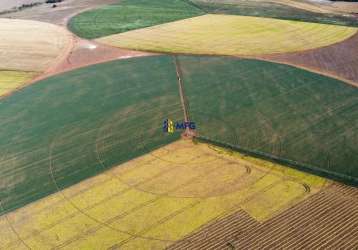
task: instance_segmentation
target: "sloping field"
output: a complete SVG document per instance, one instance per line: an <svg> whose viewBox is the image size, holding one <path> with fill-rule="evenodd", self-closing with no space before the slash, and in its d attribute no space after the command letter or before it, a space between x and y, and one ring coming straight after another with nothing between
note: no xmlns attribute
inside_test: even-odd
<svg viewBox="0 0 358 250"><path fill-rule="evenodd" d="M0 69L0 96L1 96L14 91L18 88L22 86L23 84L31 79L38 74L34 72L13 71L1 71Z"/></svg>
<svg viewBox="0 0 358 250"><path fill-rule="evenodd" d="M65 52L71 45L71 38L68 32L64 29L51 24L32 21L5 19L0 19L0 30L1 34L0 45L0 70L8 70L35 71L40 72L45 70L51 66L62 56L64 56Z"/></svg>
<svg viewBox="0 0 358 250"><path fill-rule="evenodd" d="M226 151L203 144L195 144L189 140L180 140L143 156L135 159L32 204L0 217L0 247L6 249L21 249L27 247L34 249L162 249L214 219L223 217L239 209L245 214L247 220L254 225L266 220L318 192L327 183L324 179L238 154L230 154ZM98 156L100 160L106 148L104 144L98 144Z"/></svg>
<svg viewBox="0 0 358 250"><path fill-rule="evenodd" d="M2 205L2 213L24 205L96 174L179 138L179 134L168 136L162 132L162 121L170 116L174 120L183 119L174 64L170 57L148 57L146 58L122 60L89 67L52 77L32 85L2 100L0 107L0 197Z"/></svg>
<svg viewBox="0 0 358 250"><path fill-rule="evenodd" d="M345 41L333 45L308 51L288 53L264 56L263 58L272 61L291 64L328 74L345 79L358 86L358 45L358 34L356 34Z"/></svg>
<svg viewBox="0 0 358 250"><path fill-rule="evenodd" d="M253 60L249 60L220 57L179 57L183 74L181 78L183 82L188 104L190 119L197 123L199 137L271 158L284 161L313 172L357 184L358 180L358 154L356 146L358 142L358 89L343 82L289 66Z"/></svg>
<svg viewBox="0 0 358 250"><path fill-rule="evenodd" d="M342 6L342 4L330 1L315 3L314 1L290 0L185 0L189 3L193 4L204 12L215 14L226 14L252 16L276 18L280 19L304 21L349 26L358 26L358 20L352 15L345 15L346 12L355 13L358 5L355 3L351 3L349 8Z"/></svg>
<svg viewBox="0 0 358 250"><path fill-rule="evenodd" d="M220 220L214 222L171 246L167 249L185 249L189 250L193 249L356 249L358 245L358 215L357 211L358 201L358 189L334 184L286 211L260 224L253 221L244 213L240 211Z"/></svg>
<svg viewBox="0 0 358 250"><path fill-rule="evenodd" d="M139 50L179 53L223 55L253 55L279 53L307 50L324 46L339 42L348 38L356 33L357 29L348 27L321 24L290 21L253 17L222 15L203 15L205 16L196 17L170 23L110 36L98 39L98 41L114 46Z"/></svg>
<svg viewBox="0 0 358 250"><path fill-rule="evenodd" d="M106 6L93 10L81 13L70 20L69 27L72 31L81 37L91 39L127 31L135 29L147 27L163 23L169 22L203 14L203 12L182 0L123 0L115 4Z"/></svg>

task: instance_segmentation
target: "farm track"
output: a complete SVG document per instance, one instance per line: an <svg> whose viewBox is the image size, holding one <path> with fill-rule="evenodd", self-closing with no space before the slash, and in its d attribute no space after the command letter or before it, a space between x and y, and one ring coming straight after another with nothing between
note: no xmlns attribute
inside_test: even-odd
<svg viewBox="0 0 358 250"><path fill-rule="evenodd" d="M225 218L212 223L204 227L199 231L179 241L167 249L278 249L355 249L358 245L358 210L356 209L358 205L358 189L338 184L333 184L313 196L278 215L262 223L253 222L248 218L244 216L242 210Z"/></svg>

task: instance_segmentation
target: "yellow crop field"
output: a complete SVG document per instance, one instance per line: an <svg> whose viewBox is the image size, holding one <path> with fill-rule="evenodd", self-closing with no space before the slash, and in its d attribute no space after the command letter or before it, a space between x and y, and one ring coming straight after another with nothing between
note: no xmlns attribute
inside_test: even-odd
<svg viewBox="0 0 358 250"><path fill-rule="evenodd" d="M52 24L26 20L4 19L0 19L0 31L1 35L0 44L0 69L7 70L34 71L40 72L45 70L55 63L56 60L64 56L65 52L71 45L71 35L63 28Z"/></svg>
<svg viewBox="0 0 358 250"><path fill-rule="evenodd" d="M315 193L328 183L325 179L307 174L271 163L228 151L205 144L183 139L121 165L92 178L0 217L0 249L7 249L103 249L162 249L211 221L239 210L245 210L250 216L259 221L263 221L284 210Z"/></svg>
<svg viewBox="0 0 358 250"><path fill-rule="evenodd" d="M357 32L356 28L323 24L281 20L266 18L241 16L219 15L213 15L211 14L187 19L151 27L109 36L98 39L97 41L117 47L148 51L199 54L222 55L254 55L280 53L307 50L329 45L345 40Z"/></svg>
<svg viewBox="0 0 358 250"><path fill-rule="evenodd" d="M5 95L15 90L34 77L38 73L34 72L13 71L0 71L0 96Z"/></svg>
<svg viewBox="0 0 358 250"><path fill-rule="evenodd" d="M312 1L302 0L251 0L247 1L250 3L250 2L254 3L255 2L259 4L264 3L275 3L290 6L296 8L319 13L332 13L336 11L337 12L338 10L332 7L331 4L318 4ZM244 1L240 0L221 0L215 2L219 2L223 4L234 4L241 3ZM208 0L194 0L194 2L206 2L210 3L216 1Z"/></svg>

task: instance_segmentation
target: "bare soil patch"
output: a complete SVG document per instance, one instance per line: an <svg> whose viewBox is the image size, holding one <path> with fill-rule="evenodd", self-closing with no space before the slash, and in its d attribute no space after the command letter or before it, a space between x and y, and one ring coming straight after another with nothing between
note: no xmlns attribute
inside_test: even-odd
<svg viewBox="0 0 358 250"><path fill-rule="evenodd" d="M143 52L116 48L96 43L96 42L79 38L74 38L74 45L72 49L68 54L68 56L55 66L37 78L33 80L33 82L42 79L64 72L88 66L96 64L110 61L120 59L125 59L135 57L147 56L154 55L154 53Z"/></svg>

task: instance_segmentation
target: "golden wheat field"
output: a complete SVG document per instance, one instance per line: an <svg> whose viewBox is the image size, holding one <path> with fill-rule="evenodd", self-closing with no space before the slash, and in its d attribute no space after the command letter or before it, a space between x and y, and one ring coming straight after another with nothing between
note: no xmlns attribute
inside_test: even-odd
<svg viewBox="0 0 358 250"><path fill-rule="evenodd" d="M232 153L219 148L183 139L128 162L78 184L0 217L0 249L20 249L28 247L34 249L120 249L163 249L214 219L223 217L240 209L245 211L255 220L264 221L319 191L328 182L324 179L236 153Z"/></svg>
<svg viewBox="0 0 358 250"><path fill-rule="evenodd" d="M266 18L208 14L206 15L155 26L148 28L131 31L98 39L99 42L119 47L140 50L178 53L201 54L224 55L254 55L301 51L321 47L336 43L345 40L357 32L356 28L322 24L281 20Z"/></svg>
<svg viewBox="0 0 358 250"><path fill-rule="evenodd" d="M71 35L64 28L50 24L35 21L25 20L5 19L0 19L0 31L1 35L0 44L0 70L8 70L35 71L40 72L46 70L56 62L56 60L64 56L65 52L71 45Z"/></svg>

